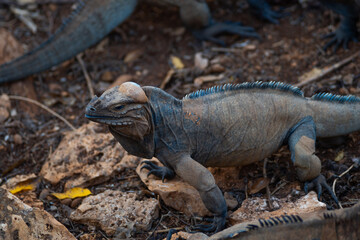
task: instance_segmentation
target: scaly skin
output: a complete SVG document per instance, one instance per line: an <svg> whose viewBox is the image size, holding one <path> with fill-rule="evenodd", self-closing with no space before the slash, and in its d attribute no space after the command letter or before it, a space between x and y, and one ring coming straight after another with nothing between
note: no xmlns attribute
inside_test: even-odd
<svg viewBox="0 0 360 240"><path fill-rule="evenodd" d="M263 159L279 149L284 144L288 143L297 174L301 181L310 182L315 185L321 195L321 186L332 192L321 173L321 162L315 154L315 137L331 137L343 135L360 130L360 99L352 96L342 97L331 95L315 95L313 99L304 98L300 90L292 86L279 83L247 83L240 85L226 85L191 94L180 100L155 87L141 87L134 83L129 82L108 90L99 97L94 97L86 108L86 117L90 120L108 125L110 131L121 145L131 154L147 158L157 157L166 167L159 167L148 162L143 167L150 170L153 174L161 178L171 178L176 174L198 190L205 205L215 216L213 224L208 226L201 226L197 229L208 231L219 231L225 226L226 206L224 198L213 177L206 167L225 167L246 165ZM336 197L332 194L336 202Z"/></svg>
<svg viewBox="0 0 360 240"><path fill-rule="evenodd" d="M134 10L137 4L138 0L79 0L79 6L58 30L53 36L34 50L10 62L0 66L0 83L15 81L30 75L41 72L75 56L79 53L98 42L103 38L117 26L128 18ZM185 25L201 40L212 41L222 44L225 44L216 38L216 34L229 33L249 37L259 37L253 28L238 25L223 23L217 23L212 20L210 11L205 1L201 0L151 0L151 1L169 4L179 7L180 16Z"/></svg>

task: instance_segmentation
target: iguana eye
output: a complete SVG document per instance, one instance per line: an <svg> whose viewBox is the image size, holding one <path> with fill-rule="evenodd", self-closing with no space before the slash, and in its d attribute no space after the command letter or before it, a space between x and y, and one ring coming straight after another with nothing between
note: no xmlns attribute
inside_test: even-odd
<svg viewBox="0 0 360 240"><path fill-rule="evenodd" d="M124 105L119 105L113 108L116 110L120 110L124 108Z"/></svg>

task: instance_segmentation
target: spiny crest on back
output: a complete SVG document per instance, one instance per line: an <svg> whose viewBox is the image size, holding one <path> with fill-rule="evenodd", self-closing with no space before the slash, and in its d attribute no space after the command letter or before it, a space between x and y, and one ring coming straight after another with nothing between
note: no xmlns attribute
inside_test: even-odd
<svg viewBox="0 0 360 240"><path fill-rule="evenodd" d="M311 99L319 101L325 101L341 103L360 103L360 98L352 95L340 96L342 95L337 95L329 93L318 93L313 96L312 97Z"/></svg>
<svg viewBox="0 0 360 240"><path fill-rule="evenodd" d="M183 99L183 100L188 99L193 99L201 97L206 95L223 92L230 91L238 90L255 89L274 89L286 92L292 93L297 96L304 97L303 93L300 89L289 84L287 84L280 82L273 82L275 81L268 82L264 82L259 81L255 82L247 82L239 84L223 84L225 85L216 86L203 90L198 90L198 91L187 94Z"/></svg>

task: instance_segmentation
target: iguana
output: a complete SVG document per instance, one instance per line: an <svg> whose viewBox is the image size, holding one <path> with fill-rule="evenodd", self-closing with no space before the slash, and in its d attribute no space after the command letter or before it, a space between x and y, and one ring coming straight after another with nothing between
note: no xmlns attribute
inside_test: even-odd
<svg viewBox="0 0 360 240"><path fill-rule="evenodd" d="M10 62L0 66L0 83L11 82L45 70L62 62L72 57L98 42L133 13L138 2L137 0L79 0L77 7L70 16L55 33L55 34L37 48L22 56ZM147 0L151 2L158 2L179 7L180 16L184 24L193 31L194 35L201 40L206 40L215 42L221 44L225 44L221 40L216 38L217 34L226 33L235 34L247 37L259 37L252 27L243 26L239 23L222 22L215 22L212 18L208 6L204 0ZM271 12L270 8L267 12Z"/></svg>
<svg viewBox="0 0 360 240"><path fill-rule="evenodd" d="M320 197L322 187L326 188L338 203L337 199L321 174L321 162L315 154L315 137L330 137L343 135L360 130L360 98L353 96L340 96L327 93L316 94L310 99L304 97L300 89L283 83L275 82L260 82L218 86L188 94L181 101L156 87L141 87L135 83L127 82L106 91L99 97L94 97L86 107L85 117L92 121L108 125L109 130L118 142L131 154L146 158L157 157L165 167L160 167L147 160L143 168L150 169L149 173L161 178L170 179L177 175L197 189L207 209L215 215L212 225L200 226L199 230L210 231L219 231L224 227L227 210L225 200L212 175L205 167L225 167L246 165L263 159L279 149L283 144L288 144L291 152L291 159L294 164L298 178L306 182L305 189L315 186Z"/></svg>

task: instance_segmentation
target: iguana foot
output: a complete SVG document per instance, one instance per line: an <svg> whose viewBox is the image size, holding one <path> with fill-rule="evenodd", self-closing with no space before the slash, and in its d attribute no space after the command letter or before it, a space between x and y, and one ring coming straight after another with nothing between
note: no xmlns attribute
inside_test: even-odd
<svg viewBox="0 0 360 240"><path fill-rule="evenodd" d="M333 191L327 183L325 178L321 173L319 176L312 180L307 182L305 182L304 190L307 195L308 191L314 188L315 188L318 195L318 196L319 201L322 193L322 189L323 187L329 192L331 196L339 207L339 202L336 196Z"/></svg>
<svg viewBox="0 0 360 240"><path fill-rule="evenodd" d="M161 178L164 183L164 181L165 177L167 179L171 179L175 177L175 172L171 169L167 167L163 167L159 166L154 163L150 161L144 161L143 164L145 164L145 165L141 167L140 171L143 169L148 169L149 171L147 176L149 176L151 174L155 175L157 177Z"/></svg>
<svg viewBox="0 0 360 240"><path fill-rule="evenodd" d="M194 226L193 229L196 231L209 232L213 232L215 233L220 231L224 229L226 220L225 216L214 216L215 217L211 219L207 219L205 220L213 223L209 224L199 224Z"/></svg>
<svg viewBox="0 0 360 240"><path fill-rule="evenodd" d="M273 11L268 3L264 0L248 0L248 2L250 6L256 15L260 16L263 19L270 22L275 24L279 24L279 19L289 15L288 13L284 13L279 11Z"/></svg>
<svg viewBox="0 0 360 240"><path fill-rule="evenodd" d="M260 36L256 33L254 28L246 26L243 26L241 23L237 22L213 22L208 26L202 29L192 30L193 35L198 39L202 41L209 41L224 46L226 45L225 42L215 37L218 35L226 33L229 34L234 34L245 37L252 37L260 39Z"/></svg>
<svg viewBox="0 0 360 240"><path fill-rule="evenodd" d="M328 42L324 45L323 50L326 51L330 46L334 45L333 50L334 54L340 46L342 43L342 45L344 49L348 49L348 43L351 41L358 42L358 33L356 25L356 20L354 20L354 24L352 21L348 21L344 20L336 31L328 34L322 37L324 39L331 38L329 42Z"/></svg>

